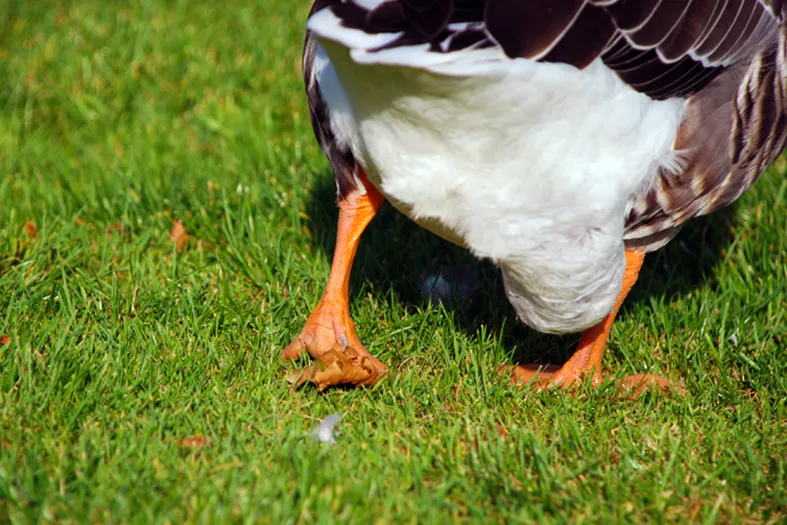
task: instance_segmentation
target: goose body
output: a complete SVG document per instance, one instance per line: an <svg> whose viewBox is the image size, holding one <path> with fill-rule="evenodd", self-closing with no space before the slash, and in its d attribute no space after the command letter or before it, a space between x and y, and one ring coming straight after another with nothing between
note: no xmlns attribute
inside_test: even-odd
<svg viewBox="0 0 787 525"><path fill-rule="evenodd" d="M315 134L335 171L340 202L372 188L418 224L500 265L509 299L522 321L542 332L563 333L582 331L598 324L617 307L630 250L646 253L668 242L686 220L725 206L740 196L784 149L787 138L787 46L787 33L779 0L689 0L685 2L610 0L317 0L309 19L304 55L304 72Z"/></svg>
<svg viewBox="0 0 787 525"><path fill-rule="evenodd" d="M545 333L577 332L595 324L609 312L619 291L624 265L624 219L637 192L651 184L660 169L679 166L680 159L671 149L686 104L680 100L655 101L627 86L598 60L583 71L566 64L545 64L523 59L511 61L497 48L446 55L422 69L384 62L358 63L352 57L346 42L328 41L318 48L322 69L316 73L336 137L342 137L372 182L397 209L426 228L501 266L510 300L524 322ZM342 35L337 18L327 9L313 17L310 26L317 35Z"/></svg>

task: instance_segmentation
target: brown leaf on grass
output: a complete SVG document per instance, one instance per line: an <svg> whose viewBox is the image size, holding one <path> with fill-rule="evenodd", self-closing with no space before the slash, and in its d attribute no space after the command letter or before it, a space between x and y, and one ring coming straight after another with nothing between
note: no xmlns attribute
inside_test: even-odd
<svg viewBox="0 0 787 525"><path fill-rule="evenodd" d="M117 232L121 232L123 230L123 226L122 222L117 222L107 227L106 231L109 233Z"/></svg>
<svg viewBox="0 0 787 525"><path fill-rule="evenodd" d="M205 447L208 443L207 439L201 435L193 436L181 439L178 443L180 447L195 450Z"/></svg>
<svg viewBox="0 0 787 525"><path fill-rule="evenodd" d="M27 234L30 238L36 238L37 236L37 229L34 223L29 221L25 224L25 230Z"/></svg>
<svg viewBox="0 0 787 525"><path fill-rule="evenodd" d="M9 343L10 341L10 336L7 334L2 334L4 335L0 336L0 346L3 346Z"/></svg>
<svg viewBox="0 0 787 525"><path fill-rule="evenodd" d="M641 393L651 389L666 394L672 392L683 393L683 386L679 384L674 384L667 379L663 377L651 374L635 374L625 377L621 382L620 389L623 394L628 394L629 399L636 399Z"/></svg>
<svg viewBox="0 0 787 525"><path fill-rule="evenodd" d="M184 223L180 220L176 220L173 225L170 235L170 240L175 244L176 248L179 253L184 250L188 240L188 235L185 228Z"/></svg>

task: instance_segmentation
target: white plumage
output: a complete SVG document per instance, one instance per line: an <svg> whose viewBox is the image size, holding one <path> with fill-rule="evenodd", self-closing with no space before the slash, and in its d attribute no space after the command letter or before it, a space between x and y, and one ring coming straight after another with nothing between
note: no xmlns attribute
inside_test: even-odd
<svg viewBox="0 0 787 525"><path fill-rule="evenodd" d="M676 163L672 146L686 103L678 98L659 102L633 90L598 60L582 71L569 65L540 63L526 59L510 60L497 48L446 54L432 53L423 46L398 48L372 54L357 46L378 45L379 39L364 40L341 26L329 9L312 16L309 26L319 41L317 78L329 110L336 140L346 142L374 184L397 209L430 230L473 251L477 256L490 259L501 266L509 299L524 322L541 331L553 333L573 332L593 326L609 312L618 294L625 264L623 237L624 221L634 195L653 180L659 167Z"/></svg>

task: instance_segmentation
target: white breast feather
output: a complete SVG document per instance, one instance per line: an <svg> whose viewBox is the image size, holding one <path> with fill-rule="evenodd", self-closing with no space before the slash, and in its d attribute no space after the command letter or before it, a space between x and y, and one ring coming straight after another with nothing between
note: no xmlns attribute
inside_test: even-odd
<svg viewBox="0 0 787 525"><path fill-rule="evenodd" d="M430 53L423 49L401 48L376 54L337 43L347 36L329 20L314 24L309 25L320 38L320 87L331 112L333 131L350 147L372 181L397 209L431 230L501 265L508 297L522 320L540 331L554 333L576 332L594 325L609 312L620 289L625 260L623 238L624 219L634 193L651 183L659 166L676 162L671 149L684 109L682 100L655 101L632 90L598 60L582 71L565 64L538 63L523 59L509 60L497 49L473 50L455 53Z"/></svg>

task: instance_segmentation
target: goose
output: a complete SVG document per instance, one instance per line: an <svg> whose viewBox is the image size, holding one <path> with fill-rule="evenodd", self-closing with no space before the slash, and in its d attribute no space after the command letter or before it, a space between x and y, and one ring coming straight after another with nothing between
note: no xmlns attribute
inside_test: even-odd
<svg viewBox="0 0 787 525"><path fill-rule="evenodd" d="M303 72L314 133L335 174L339 212L336 245L326 289L298 336L281 352L286 361L307 353L316 361L290 378L298 385L313 382L320 391L337 384L364 386L378 382L387 368L366 350L356 334L348 306L348 281L361 234L385 200L424 228L499 266L506 294L519 319L537 331L554 334L584 332L576 351L563 366L515 366L512 377L545 388L569 388L587 379L592 386L601 383L601 362L614 318L637 277L646 254L667 244L687 221L727 206L743 194L784 150L787 139L787 2L770 0L316 0L308 18L303 56ZM667 389L670 383L659 376L628 376L623 383L636 389L650 383Z"/></svg>

